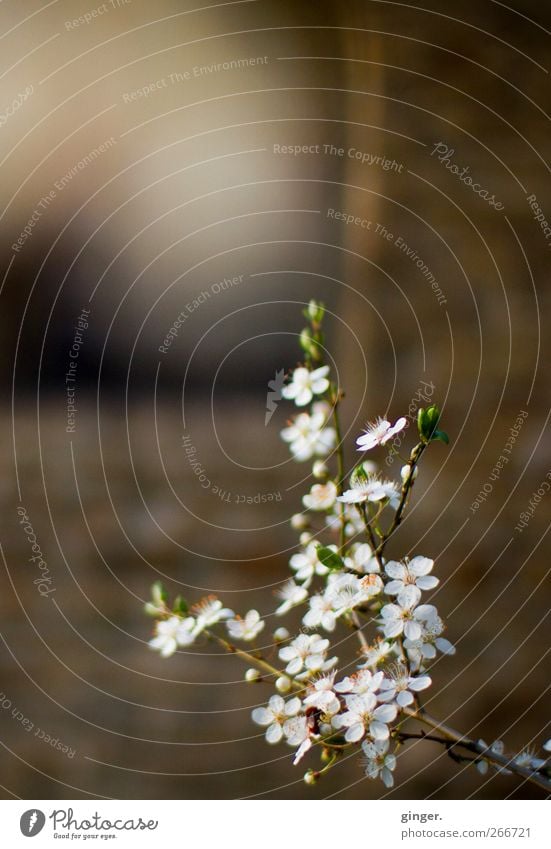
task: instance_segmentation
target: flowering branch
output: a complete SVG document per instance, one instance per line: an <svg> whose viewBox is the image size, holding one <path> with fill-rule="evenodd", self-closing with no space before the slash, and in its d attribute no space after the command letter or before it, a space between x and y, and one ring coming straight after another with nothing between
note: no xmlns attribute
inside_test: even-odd
<svg viewBox="0 0 551 849"><path fill-rule="evenodd" d="M304 311L308 324L299 335L304 361L291 374L281 393L299 409L280 434L297 462L313 461L312 472L315 482L302 498L303 512L292 515L291 526L299 532L300 549L288 561L293 574L276 592L278 599L275 615L281 618L294 608L303 607L302 630L294 637L282 626L271 635L282 666L275 666L257 649L245 650L235 645L236 640L253 644L266 625L256 608L240 616L211 595L190 606L179 596L170 608L165 590L156 582L145 611L155 619L155 632L149 646L165 658L205 637L246 662L245 681L274 684L276 692L252 712L252 720L264 729L268 744L284 742L295 748L294 765L314 747L320 754L321 768L307 770L303 780L312 785L331 769L346 750L362 750L366 775L393 787L396 764L395 750L409 739L427 739L441 744L456 763L473 764L482 774L492 765L501 773L511 773L551 791L549 758L539 758L529 749L509 758L500 740L490 744L473 740L433 718L420 704L420 694L433 684L428 671L437 654L454 655L455 647L443 636L445 625L435 605L421 599L440 583L432 573L434 561L420 554L397 561L385 559L386 546L405 517L423 454L433 442L449 443L447 434L440 429L440 411L436 405L419 410L417 422L418 439L401 471L401 485L381 476L374 461L363 459L353 468L346 489L344 448L339 407L343 392L330 379L328 365L324 364L323 305L312 300ZM332 636L341 627L354 629L360 646L354 672L343 677L337 672L338 656L329 656ZM394 423L381 418L369 424L355 442L361 454L384 446L408 425L403 416ZM405 731L404 724L415 720L432 729L432 733ZM217 632L225 628L229 639ZM543 750L551 752L551 740Z"/></svg>

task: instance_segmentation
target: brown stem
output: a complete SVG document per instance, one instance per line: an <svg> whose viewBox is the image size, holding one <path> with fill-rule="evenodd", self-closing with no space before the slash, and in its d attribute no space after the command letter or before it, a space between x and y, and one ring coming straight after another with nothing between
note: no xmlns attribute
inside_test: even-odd
<svg viewBox="0 0 551 849"><path fill-rule="evenodd" d="M375 552L376 556L382 556L385 547L388 541L402 521L404 509L407 505L410 492L413 484L415 473L419 460L427 446L427 443L421 442L415 446L410 455L409 467L409 472L403 483L401 493L401 498L393 520L389 528L385 533Z"/></svg>
<svg viewBox="0 0 551 849"><path fill-rule="evenodd" d="M210 631L204 631L229 653L236 654L244 660L276 677L288 677L291 681L291 685L297 690L304 690L303 686L298 682L294 680L290 676L274 667L261 657L258 657L246 651L235 646L219 636Z"/></svg>

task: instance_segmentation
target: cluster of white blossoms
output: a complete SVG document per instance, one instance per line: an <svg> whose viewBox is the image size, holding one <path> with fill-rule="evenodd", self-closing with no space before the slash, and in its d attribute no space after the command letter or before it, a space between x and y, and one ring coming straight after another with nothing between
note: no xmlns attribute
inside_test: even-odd
<svg viewBox="0 0 551 849"><path fill-rule="evenodd" d="M417 425L419 439L404 462L399 483L382 477L373 461L362 458L345 481L343 449L338 418L341 395L322 359L322 306L312 301L305 313L311 325L300 334L305 360L289 377L282 394L299 409L280 434L297 462L313 461L312 473L315 481L301 499L304 511L293 516L290 525L300 533L300 549L289 558L291 576L276 590L277 604L273 615L301 621L293 637L286 628L277 628L267 657L254 645L250 652L236 646L240 641L253 643L266 626L256 608L239 617L212 595L190 608L179 598L169 610L163 590L157 584L147 611L157 619L156 632L149 645L164 657L189 646L203 634L257 666L246 671L245 680L271 685L277 690L252 711L252 720L263 729L267 743L293 746L295 765L316 746L321 756L321 766L307 771L305 781L313 784L353 746L362 752L366 777L381 779L386 787L393 787L398 750L409 738L403 727L407 719L424 720L419 696L433 683L427 672L437 653L452 655L456 650L444 636L445 625L433 601L425 596L438 588L433 559L420 555L387 560L385 547L401 521L417 476L419 458L432 441L449 441L438 427L440 412L435 406L420 410ZM364 452L383 446L409 424L403 416L393 424L384 417L367 426L356 442L357 450ZM482 773L500 748L499 742L490 747L480 740L471 761ZM338 647L350 647L350 636L359 638L357 656L343 659L343 673L338 674L339 658L331 649L331 640L338 635ZM522 752L517 761L536 771L548 762Z"/></svg>

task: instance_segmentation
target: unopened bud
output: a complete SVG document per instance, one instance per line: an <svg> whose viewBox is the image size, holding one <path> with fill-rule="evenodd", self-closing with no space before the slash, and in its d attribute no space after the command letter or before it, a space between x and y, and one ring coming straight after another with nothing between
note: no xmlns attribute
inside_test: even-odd
<svg viewBox="0 0 551 849"><path fill-rule="evenodd" d="M280 627L275 630L273 634L273 638L275 642L282 642L288 639L290 635L289 631L284 627Z"/></svg>
<svg viewBox="0 0 551 849"><path fill-rule="evenodd" d="M245 673L245 680L250 683L258 681L261 677L260 673L257 669L253 668L248 668Z"/></svg>
<svg viewBox="0 0 551 849"><path fill-rule="evenodd" d="M311 769L309 769L304 775L303 779L306 785L315 785L318 781L319 777L319 773L318 773Z"/></svg>
<svg viewBox="0 0 551 849"><path fill-rule="evenodd" d="M291 689L291 679L287 676L279 676L275 683L276 690L281 694L287 694Z"/></svg>
<svg viewBox="0 0 551 849"><path fill-rule="evenodd" d="M324 305L314 300L311 300L308 305L306 311L306 315L311 321L319 324L322 320L324 316L325 310Z"/></svg>
<svg viewBox="0 0 551 849"><path fill-rule="evenodd" d="M326 464L322 460L317 460L313 465L312 471L313 475L316 479L323 479L327 477L329 473L329 470Z"/></svg>
<svg viewBox="0 0 551 849"><path fill-rule="evenodd" d="M403 482L407 479L410 473L411 467L408 463L401 468L400 474ZM418 469L416 466L413 473L412 480L416 479L418 475Z"/></svg>
<svg viewBox="0 0 551 849"><path fill-rule="evenodd" d="M290 521L292 529L301 531L305 529L309 526L309 522L308 518L305 514L297 513L292 516Z"/></svg>
<svg viewBox="0 0 551 849"><path fill-rule="evenodd" d="M307 546L312 540L313 539L312 535L308 532L303 532L300 536L299 540L301 545L303 546Z"/></svg>

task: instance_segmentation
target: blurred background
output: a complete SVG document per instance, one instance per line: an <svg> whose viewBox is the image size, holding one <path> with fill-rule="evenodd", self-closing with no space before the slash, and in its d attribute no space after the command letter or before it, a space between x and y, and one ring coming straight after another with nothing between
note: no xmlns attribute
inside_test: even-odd
<svg viewBox="0 0 551 849"><path fill-rule="evenodd" d="M431 743L410 744L400 756L396 789L364 779L358 756L342 762L320 786L306 789L286 747L267 747L249 712L272 693L268 684L246 685L241 661L200 643L164 662L147 648L152 628L142 609L154 579L192 600L214 591L233 609L271 611L297 538L287 519L299 509L308 469L291 461L279 434L291 411L282 403L266 426L266 392L277 371L297 364L302 307L313 296L327 303L327 353L343 388L349 467L355 462L354 439L367 419L406 414L423 390L442 406L452 445L433 447L416 485L415 506L393 543L392 554L422 553L435 558L441 585L434 596L458 653L437 663L429 703L431 712L474 737L503 738L512 751L548 738L550 494L529 505L551 469L549 422L549 199L549 10L537 2L435 2L255 0L212 3L74 0L11 2L1 5L0 144L2 192L0 263L2 404L2 548L4 581L0 660L0 781L4 798L379 798L533 798L542 794L515 779L458 767ZM188 436L212 486L201 489L181 447ZM45 565L40 572L20 523L24 510ZM350 636L339 649L350 663L356 649ZM494 472L514 429L508 464ZM270 616L263 636L268 647L275 620ZM527 527L514 528L529 509Z"/></svg>

